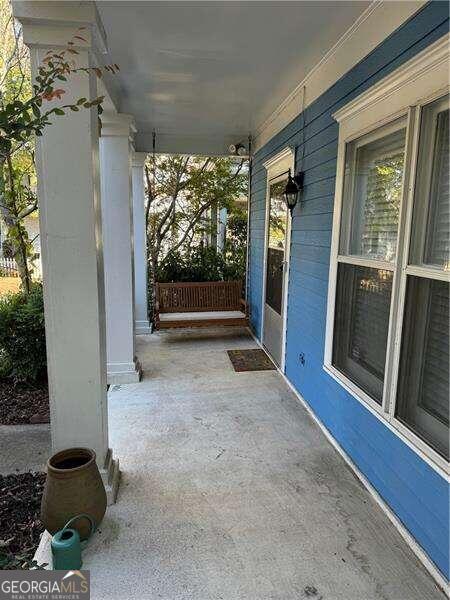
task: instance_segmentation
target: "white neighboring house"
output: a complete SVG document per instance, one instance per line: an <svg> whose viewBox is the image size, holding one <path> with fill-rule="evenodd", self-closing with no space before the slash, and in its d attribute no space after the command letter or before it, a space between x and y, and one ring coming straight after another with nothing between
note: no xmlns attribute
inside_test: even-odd
<svg viewBox="0 0 450 600"><path fill-rule="evenodd" d="M33 278L36 280L42 280L41 248L40 246L39 223L39 216L37 210L36 212L24 218L24 224L33 246L36 258L33 262ZM0 218L0 259L9 257L8 252L5 252L4 243L7 238L6 226Z"/></svg>

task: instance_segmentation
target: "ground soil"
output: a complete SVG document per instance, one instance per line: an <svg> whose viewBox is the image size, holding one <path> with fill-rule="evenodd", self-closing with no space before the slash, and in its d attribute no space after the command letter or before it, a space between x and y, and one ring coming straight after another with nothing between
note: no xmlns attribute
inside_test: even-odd
<svg viewBox="0 0 450 600"><path fill-rule="evenodd" d="M0 382L0 425L8 425L38 423L49 423L49 412L48 389L46 383L39 386L32 386L21 384L14 384L7 380L2 379Z"/></svg>
<svg viewBox="0 0 450 600"><path fill-rule="evenodd" d="M46 475L42 473L33 473L12 474L4 476L0 475L0 569L27 569L35 565L31 562L38 545L41 534L44 528L39 518L41 501Z"/></svg>

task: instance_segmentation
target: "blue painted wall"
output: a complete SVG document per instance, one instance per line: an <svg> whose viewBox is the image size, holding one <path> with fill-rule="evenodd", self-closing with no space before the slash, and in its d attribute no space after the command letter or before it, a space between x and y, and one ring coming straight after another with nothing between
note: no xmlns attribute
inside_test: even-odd
<svg viewBox="0 0 450 600"><path fill-rule="evenodd" d="M345 75L263 147L254 157L251 187L249 293L252 328L259 338L262 315L261 298L262 294L266 173L262 163L288 145L297 146L297 158L302 155L302 126L305 121L305 179L304 204L295 208L292 226L292 238L287 322L286 375L323 423L396 514L442 572L449 577L449 489L447 483L412 450L336 382L323 371L323 365L329 264L338 139L338 126L331 116L333 112L357 96L446 33L449 27L449 11L447 2L431 2L390 36L385 41ZM306 356L305 366L301 366L297 357L302 351Z"/></svg>

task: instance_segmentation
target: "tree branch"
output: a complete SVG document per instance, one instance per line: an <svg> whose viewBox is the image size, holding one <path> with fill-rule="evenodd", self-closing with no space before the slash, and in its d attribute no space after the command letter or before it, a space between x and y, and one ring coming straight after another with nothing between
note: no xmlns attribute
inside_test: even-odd
<svg viewBox="0 0 450 600"><path fill-rule="evenodd" d="M37 200L36 200L33 205L23 211L19 213L18 218L20 220L22 220L34 212L38 209L38 204Z"/></svg>

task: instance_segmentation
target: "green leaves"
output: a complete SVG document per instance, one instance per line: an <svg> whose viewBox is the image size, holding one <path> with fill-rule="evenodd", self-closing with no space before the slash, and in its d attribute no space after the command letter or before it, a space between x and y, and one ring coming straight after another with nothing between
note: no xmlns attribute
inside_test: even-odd
<svg viewBox="0 0 450 600"><path fill-rule="evenodd" d="M90 106L94 106L99 105L103 103L105 97L103 96L99 96L101 97L98 97L94 100L90 102Z"/></svg>
<svg viewBox="0 0 450 600"><path fill-rule="evenodd" d="M91 100L85 97L70 100L67 104L56 106L58 100L62 99L66 93L59 82L67 82L72 74L79 73L84 73L88 76L96 75L100 78L105 70L114 75L119 69L119 65L113 64L95 68L80 66L76 66L70 55L80 54L76 48L82 47L87 41L80 33L83 28L79 28L69 41L64 49L59 51L49 50L38 67L36 77L32 83L29 78L24 86L23 77L17 83L11 78L14 85L24 91L23 95L12 94L12 99L8 100L8 96L4 94L0 106L0 152L2 159L13 155L18 149L32 145L35 136L42 136L45 130L51 123L49 115L63 116L70 112L76 113L82 110L97 107L98 114L101 114L104 97L100 96Z"/></svg>
<svg viewBox="0 0 450 600"><path fill-rule="evenodd" d="M148 245L150 249L151 268L156 269L159 263L166 270L166 261L170 262L167 272L157 275L176 281L182 281L186 277L198 280L220 278L239 278L245 269L245 252L242 248L242 241L238 235L234 236L233 243L227 247L225 261L208 251L201 252L199 248L205 236L215 232L215 227L207 216L209 210L214 207L228 209L230 215L238 210L236 200L246 194L247 180L247 169L243 167L244 163L226 158L211 158L159 155L150 158L145 168L148 203ZM246 244L246 234L243 239Z"/></svg>
<svg viewBox="0 0 450 600"><path fill-rule="evenodd" d="M45 334L42 287L36 284L28 295L22 292L12 295L5 296L0 299L0 356L7 358L11 368L10 376L15 380L33 382L38 380L45 375L46 362L45 349Z"/></svg>

